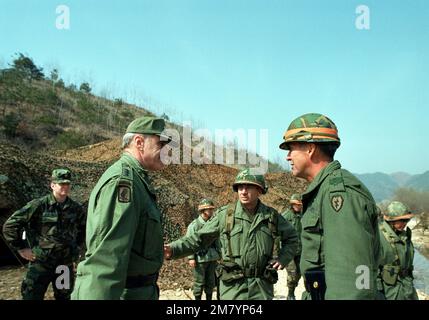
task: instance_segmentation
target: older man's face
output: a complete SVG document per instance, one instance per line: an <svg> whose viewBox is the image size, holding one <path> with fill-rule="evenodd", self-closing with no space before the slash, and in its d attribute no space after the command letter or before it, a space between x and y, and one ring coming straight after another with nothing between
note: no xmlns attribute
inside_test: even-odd
<svg viewBox="0 0 429 320"><path fill-rule="evenodd" d="M142 159L143 165L147 170L154 171L161 170L164 166L164 165L160 158L161 150L164 147L165 143L164 141L160 141L160 137L155 135L151 135L144 138L144 143Z"/></svg>
<svg viewBox="0 0 429 320"><path fill-rule="evenodd" d="M286 159L289 163L291 167L291 172L294 176L302 178L307 179L306 170L310 163L310 156L308 152L309 144L305 143L289 143L289 151L287 155Z"/></svg>

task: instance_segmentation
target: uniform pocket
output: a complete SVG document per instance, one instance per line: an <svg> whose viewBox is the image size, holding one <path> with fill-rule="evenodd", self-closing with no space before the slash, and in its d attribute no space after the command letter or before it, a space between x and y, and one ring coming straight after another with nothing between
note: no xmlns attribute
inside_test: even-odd
<svg viewBox="0 0 429 320"><path fill-rule="evenodd" d="M223 232L221 237L221 241L222 245L221 246L223 251L223 255L229 257L230 251L230 247L231 245L232 254L235 258L240 256L240 250L241 240L243 231L243 227L240 223L239 225L235 225L233 229L230 234L230 241L228 241L228 236L226 232Z"/></svg>
<svg viewBox="0 0 429 320"><path fill-rule="evenodd" d="M322 234L321 236L322 230L319 221L319 215L313 210L305 213L301 221L302 229L301 240L302 238L302 248L306 247L302 251L302 258L310 262L315 263L319 262L321 248Z"/></svg>
<svg viewBox="0 0 429 320"><path fill-rule="evenodd" d="M150 260L158 260L159 256L163 254L163 232L160 213L156 210L150 210L147 215L146 227L145 229L144 240L142 244L141 253L142 251L144 257Z"/></svg>
<svg viewBox="0 0 429 320"><path fill-rule="evenodd" d="M55 234L58 221L58 214L55 212L45 212L42 214L41 221L42 225L41 232L43 236L51 236Z"/></svg>

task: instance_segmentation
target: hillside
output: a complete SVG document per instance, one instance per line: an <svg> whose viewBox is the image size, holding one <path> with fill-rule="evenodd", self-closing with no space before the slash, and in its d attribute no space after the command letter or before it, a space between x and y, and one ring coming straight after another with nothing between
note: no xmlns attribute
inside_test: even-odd
<svg viewBox="0 0 429 320"><path fill-rule="evenodd" d="M411 188L421 191L429 191L429 171L426 171L425 173L417 175L412 176L407 182L405 186Z"/></svg>
<svg viewBox="0 0 429 320"><path fill-rule="evenodd" d="M373 195L376 201L380 202L384 200L390 200L393 196L396 189L403 187L411 188L420 191L429 191L429 171L422 174L412 175L403 172L390 174L383 173L379 172L375 173L359 174L355 175L366 185Z"/></svg>

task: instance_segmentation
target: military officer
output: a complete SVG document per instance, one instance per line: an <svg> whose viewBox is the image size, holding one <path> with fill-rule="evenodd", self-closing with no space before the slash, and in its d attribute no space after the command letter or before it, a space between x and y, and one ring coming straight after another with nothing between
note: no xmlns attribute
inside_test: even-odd
<svg viewBox="0 0 429 320"><path fill-rule="evenodd" d="M86 238L87 251L84 260L78 265L76 285L71 298L80 300L91 299L159 299L159 293L157 282L158 274L163 262L163 232L161 224L161 214L156 202L155 191L148 177L148 171L161 170L164 166L160 157L160 153L165 144L169 142L169 138L163 134L165 123L163 119L150 116L145 116L132 121L129 125L123 138L123 153L120 159L107 169L101 177L90 195L88 211Z"/></svg>
<svg viewBox="0 0 429 320"><path fill-rule="evenodd" d="M381 243L381 251L380 270L378 282L380 292L382 293L387 300L419 300L413 284L413 270L414 248L411 238L412 234L411 229L406 226L409 220L414 216L406 205L397 201L393 201L388 207L384 217L384 221L379 224Z"/></svg>
<svg viewBox="0 0 429 320"><path fill-rule="evenodd" d="M301 275L299 266L301 253L301 246L299 241L299 245L296 253L293 260L286 266L287 274L288 274L287 279L288 294L287 299L290 300L296 300L295 294L295 290L298 285ZM301 197L300 194L293 194L289 202L289 207L282 215L295 229L298 235L298 239L300 238L301 232L302 205Z"/></svg>
<svg viewBox="0 0 429 320"><path fill-rule="evenodd" d="M215 240L207 249L200 250L188 256L189 265L193 268L194 281L193 290L195 300L201 300L203 289L207 300L212 300L213 290L216 284L215 273L217 262L220 258L220 244L219 240ZM198 206L198 210L200 214L198 218L191 222L187 230L187 236L191 236L198 231L210 220L213 215L215 207L213 201L209 199L203 199Z"/></svg>
<svg viewBox="0 0 429 320"><path fill-rule="evenodd" d="M280 148L289 151L287 156L293 175L305 179L310 183L307 189L302 195L303 210L301 238L302 250L300 266L307 287L302 299L363 299L373 299L377 297L376 283L379 253L379 240L376 205L370 192L355 176L343 169L338 161L334 161L334 155L340 143L336 125L326 116L315 113L309 113L301 116L292 121L285 133Z"/></svg>
<svg viewBox="0 0 429 320"><path fill-rule="evenodd" d="M263 204L259 199L260 195L268 192L263 175L253 175L249 169L243 169L237 176L233 185L233 190L238 193L238 201L220 208L212 219L207 222L201 229L191 236L186 236L166 246L164 250L167 258L180 258L198 250L206 248L216 239L220 239L222 251L222 261L217 270L217 274L220 279L220 300L260 300L273 298L273 285L277 280L277 270L282 269L291 261L296 252L298 241L296 231L276 210ZM275 244L281 242L281 248Z"/></svg>
<svg viewBox="0 0 429 320"><path fill-rule="evenodd" d="M22 283L21 292L24 300L43 300L49 284L52 283L55 300L69 300L74 281L73 263L77 261L84 241L85 215L82 206L69 197L71 186L71 171L61 168L52 170L50 186L53 192L41 198L33 200L17 211L6 221L3 227L3 233L6 240L13 249L17 250L20 256L29 261L28 271ZM23 236L25 230L25 241Z"/></svg>

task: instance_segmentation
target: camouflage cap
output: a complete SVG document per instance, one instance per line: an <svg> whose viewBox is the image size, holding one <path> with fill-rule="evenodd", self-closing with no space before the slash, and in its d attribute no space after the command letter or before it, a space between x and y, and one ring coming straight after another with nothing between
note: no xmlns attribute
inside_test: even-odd
<svg viewBox="0 0 429 320"><path fill-rule="evenodd" d="M259 186L262 190L262 194L266 194L268 189L266 185L265 180L263 175L253 175L250 173L250 169L242 169L244 170L240 171L236 177L235 181L233 185L233 189L236 193L238 190L238 185L247 184Z"/></svg>
<svg viewBox="0 0 429 320"><path fill-rule="evenodd" d="M133 133L140 134L155 135L160 136L163 140L168 142L172 140L171 137L163 133L165 126L165 121L164 119L151 116L144 116L134 120L129 124L127 128L126 133Z"/></svg>
<svg viewBox="0 0 429 320"><path fill-rule="evenodd" d="M405 219L406 220L410 219L415 216L412 214L410 209L406 205L401 202L397 201L393 201L387 208L387 211L385 215L384 213L384 219L387 221L394 221L401 220Z"/></svg>
<svg viewBox="0 0 429 320"><path fill-rule="evenodd" d="M289 150L289 143L294 142L319 143L332 143L340 145L340 140L337 128L333 121L321 114L315 113L309 113L301 116L292 121L283 137L284 142L280 144L279 149Z"/></svg>
<svg viewBox="0 0 429 320"><path fill-rule="evenodd" d="M293 194L290 199L289 202L291 204L301 204L302 206L302 199L300 194Z"/></svg>
<svg viewBox="0 0 429 320"><path fill-rule="evenodd" d="M200 211L200 212L206 209L215 209L214 202L212 200L208 199L202 199L200 203L199 202L198 211Z"/></svg>
<svg viewBox="0 0 429 320"><path fill-rule="evenodd" d="M55 169L52 171L51 178L51 182L61 184L70 184L71 182L71 174L70 170L61 168L57 169Z"/></svg>

